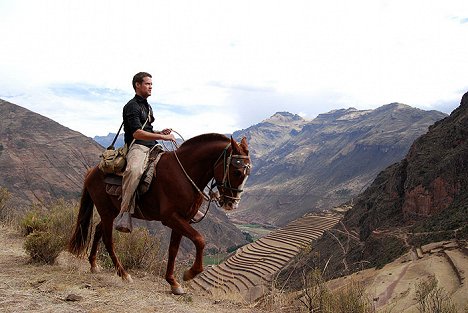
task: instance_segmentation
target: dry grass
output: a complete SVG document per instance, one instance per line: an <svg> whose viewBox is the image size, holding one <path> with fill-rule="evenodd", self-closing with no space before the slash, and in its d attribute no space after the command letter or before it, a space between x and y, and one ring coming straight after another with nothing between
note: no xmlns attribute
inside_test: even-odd
<svg viewBox="0 0 468 313"><path fill-rule="evenodd" d="M104 269L101 273L93 274L89 272L89 265L86 259L78 259L66 252L60 254L55 265L47 265L30 263L30 258L23 249L24 237L14 228L3 225L0 228L0 268L0 306L2 312L166 312L207 312L261 312L256 309L226 300L220 300L205 294L195 294L186 283L184 287L189 293L184 296L175 296L170 294L168 284L160 277L141 271L137 273L131 272L134 278L134 283L126 284L111 270Z"/></svg>

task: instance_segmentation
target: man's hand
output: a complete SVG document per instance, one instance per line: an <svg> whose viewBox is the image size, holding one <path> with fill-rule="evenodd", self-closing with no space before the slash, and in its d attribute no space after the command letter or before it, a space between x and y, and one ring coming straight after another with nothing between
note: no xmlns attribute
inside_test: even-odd
<svg viewBox="0 0 468 313"><path fill-rule="evenodd" d="M175 136L172 134L165 134L166 139L163 140L169 141L176 142Z"/></svg>
<svg viewBox="0 0 468 313"><path fill-rule="evenodd" d="M172 131L173 130L169 128L167 129L163 129L160 133L164 134L165 135L169 135Z"/></svg>

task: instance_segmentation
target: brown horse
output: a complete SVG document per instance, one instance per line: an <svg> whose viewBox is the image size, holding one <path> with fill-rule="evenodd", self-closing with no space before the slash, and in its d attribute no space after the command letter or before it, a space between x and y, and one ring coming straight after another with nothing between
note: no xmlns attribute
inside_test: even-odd
<svg viewBox="0 0 468 313"><path fill-rule="evenodd" d="M175 151L167 152L162 155L155 172L157 177L148 190L138 201L138 207L135 211L134 217L146 220L159 220L166 226L172 229L167 267L165 278L174 294L183 294L184 292L174 276L175 259L177 254L182 236L189 238L194 244L196 248L196 258L191 268L185 271L183 277L184 281L190 280L203 271L202 257L205 244L204 237L190 225L190 221L198 211L204 197L203 190L213 178L217 186L219 194L217 201L225 210L236 209L240 200L241 189L250 171L251 166L247 142L244 137L239 145L234 139L218 134L205 134L193 138L185 142ZM83 191L76 226L69 244L69 251L76 255L83 255L87 246L94 205L101 219L96 227L89 257L92 273L97 271L96 259L98 244L101 236L118 274L124 280L131 281L131 277L122 266L114 251L112 235L114 218L119 214L120 201L117 197L107 194L104 181L104 174L96 167L89 170L85 178Z"/></svg>

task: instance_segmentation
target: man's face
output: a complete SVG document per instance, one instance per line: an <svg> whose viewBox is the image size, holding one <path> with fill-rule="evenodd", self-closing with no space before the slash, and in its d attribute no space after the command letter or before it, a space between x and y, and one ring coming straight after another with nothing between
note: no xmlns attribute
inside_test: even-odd
<svg viewBox="0 0 468 313"><path fill-rule="evenodd" d="M150 77L144 77L142 83L138 83L138 81L135 85L135 88L136 94L146 99L147 98L150 96L151 96L152 86L152 78Z"/></svg>

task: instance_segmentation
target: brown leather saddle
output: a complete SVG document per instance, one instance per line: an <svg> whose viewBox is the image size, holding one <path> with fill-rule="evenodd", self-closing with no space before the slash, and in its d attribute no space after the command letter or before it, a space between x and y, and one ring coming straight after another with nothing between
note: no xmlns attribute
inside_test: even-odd
<svg viewBox="0 0 468 313"><path fill-rule="evenodd" d="M146 168L143 174L138 187L137 190L138 195L142 195L148 191L151 183L156 176L156 166L164 152L160 146L156 145L149 153L149 156ZM104 181L106 184L106 191L109 195L121 197L122 193L122 175L114 174L109 174L105 176Z"/></svg>

